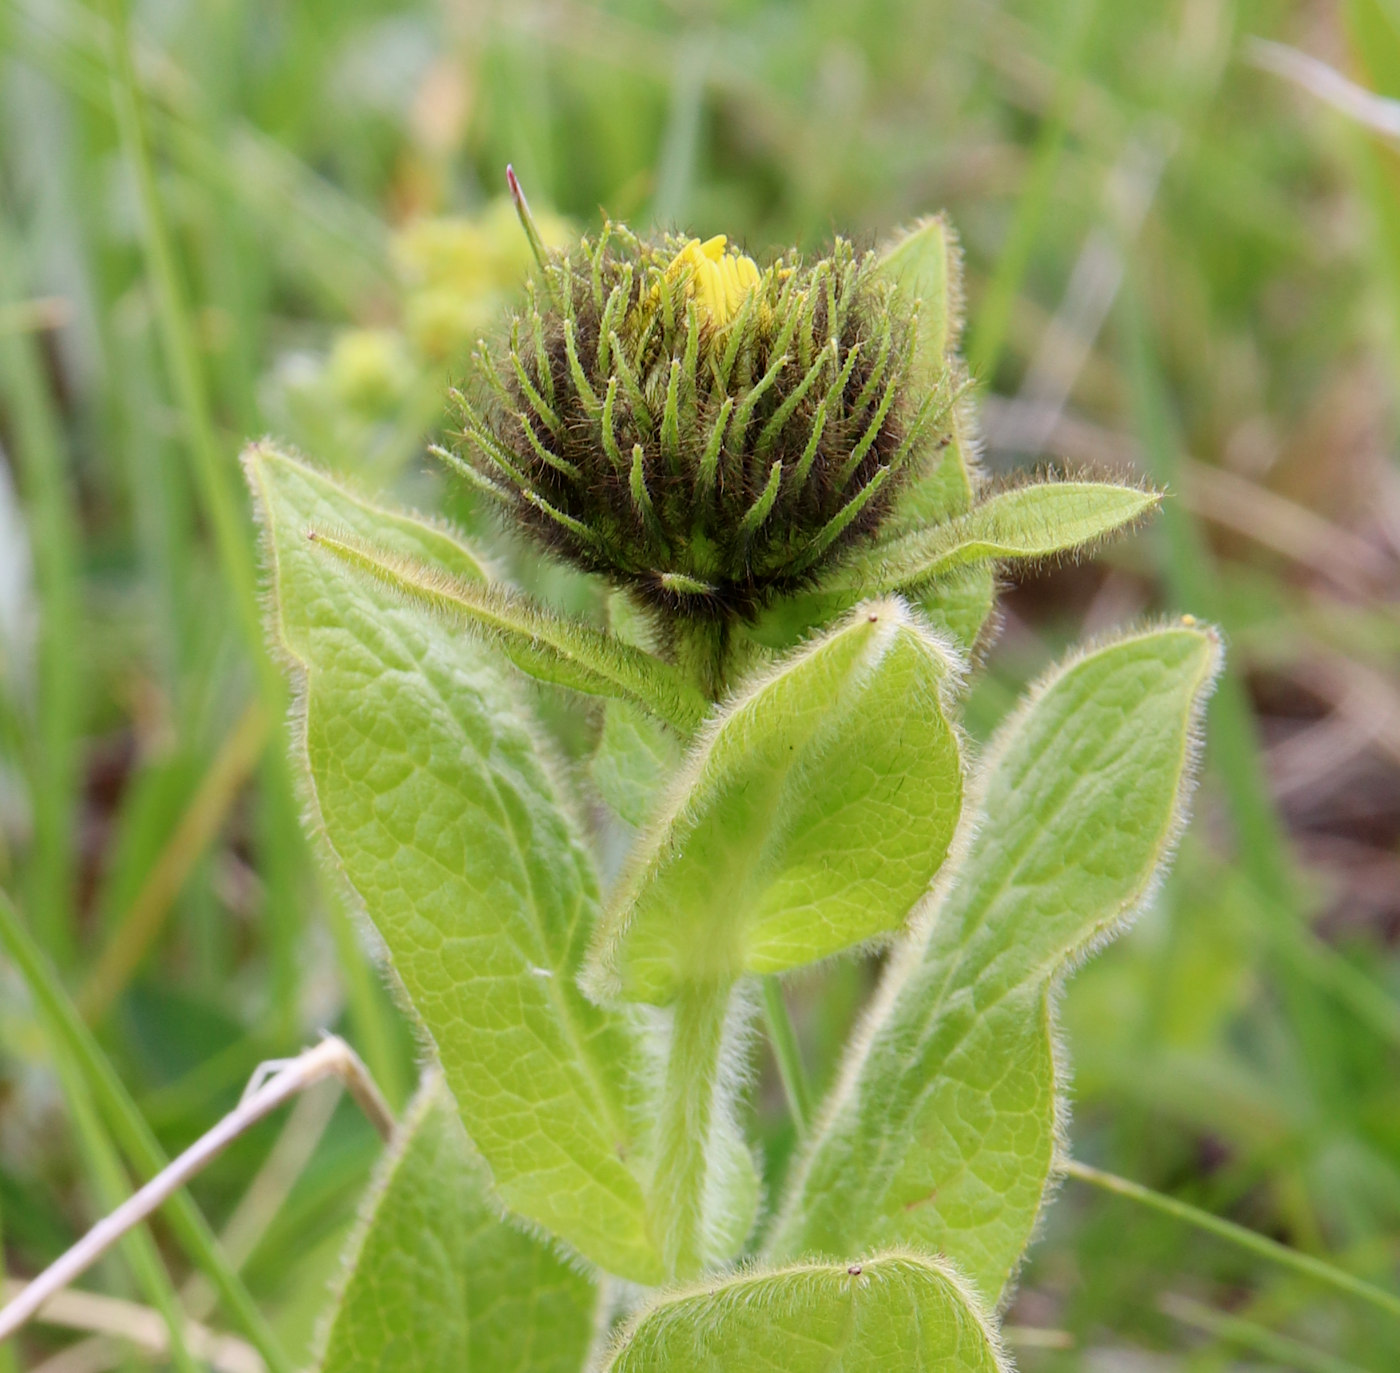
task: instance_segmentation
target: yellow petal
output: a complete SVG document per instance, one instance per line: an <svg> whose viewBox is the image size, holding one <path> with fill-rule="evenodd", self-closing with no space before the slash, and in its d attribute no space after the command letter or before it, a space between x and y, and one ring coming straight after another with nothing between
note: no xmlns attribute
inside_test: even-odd
<svg viewBox="0 0 1400 1373"><path fill-rule="evenodd" d="M727 236L717 235L702 243L698 238L687 241L667 269L667 279L684 278L686 291L718 327L727 324L739 310L747 294L761 279L756 262L746 256L726 252Z"/></svg>

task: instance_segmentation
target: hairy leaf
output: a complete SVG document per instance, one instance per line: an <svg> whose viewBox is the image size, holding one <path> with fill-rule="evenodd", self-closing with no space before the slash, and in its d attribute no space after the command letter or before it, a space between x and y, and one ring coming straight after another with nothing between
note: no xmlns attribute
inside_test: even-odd
<svg viewBox="0 0 1400 1373"><path fill-rule="evenodd" d="M995 1337L972 1296L944 1263L914 1253L891 1253L847 1265L802 1264L773 1271L743 1273L688 1292L662 1297L630 1323L606 1368L609 1373L761 1373L895 1373L999 1373L1006 1369Z"/></svg>
<svg viewBox="0 0 1400 1373"><path fill-rule="evenodd" d="M946 523L874 546L864 554L847 562L833 579L833 586L863 587L869 592L909 591L920 588L967 564L992 561L1033 561L1085 548L1145 516L1161 499L1156 493L1107 483L1058 481L1028 485L995 495Z"/></svg>
<svg viewBox="0 0 1400 1373"><path fill-rule="evenodd" d="M485 1170L473 1153L442 1080L435 1076L417 1096L370 1192L370 1203L350 1247L348 1273L326 1331L321 1373L426 1373L430 1370L489 1369L496 1373L581 1373L592 1338L598 1293L591 1279L560 1259L546 1243L507 1224L490 1196Z"/></svg>
<svg viewBox="0 0 1400 1373"><path fill-rule="evenodd" d="M625 701L614 701L607 702L601 735L589 766L589 774L602 797L624 821L640 828L652 814L665 785L681 763L681 751L675 735L650 716Z"/></svg>
<svg viewBox="0 0 1400 1373"><path fill-rule="evenodd" d="M496 643L518 666L539 679L588 693L620 698L641 707L688 734L700 723L709 703L671 664L586 624L557 615L520 594L493 586L454 579L417 561L392 554L370 543L316 530L311 535L318 547L411 600Z"/></svg>
<svg viewBox="0 0 1400 1373"><path fill-rule="evenodd" d="M639 1178L648 1132L640 1031L624 1012L600 1010L577 990L576 973L599 906L594 868L516 688L472 639L313 546L306 531L333 527L460 575L471 557L442 532L364 503L305 465L260 445L245 460L264 523L272 575L273 627L299 686L299 752L324 837L387 947L394 971L436 1047L468 1132L492 1170L496 1191L508 1208L554 1232L601 1266L639 1282L657 1282L664 1276Z"/></svg>
<svg viewBox="0 0 1400 1373"><path fill-rule="evenodd" d="M923 219L913 229L903 233L881 253L881 270L898 283L909 299L919 301L917 347L920 357L916 380L925 384L938 378L956 350L962 326L962 287L961 252L957 237L948 221L942 215Z"/></svg>
<svg viewBox="0 0 1400 1373"><path fill-rule="evenodd" d="M982 640L995 603L996 585L994 570L989 563L963 566L922 591L917 601L918 608L928 623L967 654L972 654Z"/></svg>
<svg viewBox="0 0 1400 1373"><path fill-rule="evenodd" d="M975 815L980 823L955 872L892 964L792 1181L769 1248L777 1258L812 1251L839 1256L871 1245L917 1243L946 1254L992 1300L1002 1291L1029 1239L1054 1163L1058 1109L1051 1009L1054 984L1072 960L1118 929L1148 896L1179 828L1192 761L1195 720L1218 667L1218 643L1211 632L1185 624L1129 637L1089 653L1053 673L1000 732L989 752Z"/></svg>
<svg viewBox="0 0 1400 1373"><path fill-rule="evenodd" d="M901 536L927 530L963 515L972 506L974 489L975 421L971 399L965 399L954 410L950 443L919 481L910 485L882 529L881 548L897 543ZM951 636L964 652L971 655L982 639L995 602L996 565L986 560L965 565L918 589L913 599L933 625Z"/></svg>
<svg viewBox="0 0 1400 1373"><path fill-rule="evenodd" d="M612 908L590 961L597 984L631 998L665 1005L687 981L726 983L746 973L773 973L800 966L899 928L941 864L959 816L962 786L958 740L944 713L943 696L957 665L900 602L868 602L838 628L791 656L737 697L709 728Z"/></svg>

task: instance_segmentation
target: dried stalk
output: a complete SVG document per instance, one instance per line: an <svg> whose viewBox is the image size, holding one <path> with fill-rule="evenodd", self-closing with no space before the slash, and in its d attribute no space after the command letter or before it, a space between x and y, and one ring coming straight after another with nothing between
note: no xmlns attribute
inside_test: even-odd
<svg viewBox="0 0 1400 1373"><path fill-rule="evenodd" d="M12 1336L50 1300L90 1268L133 1227L141 1223L248 1129L311 1085L329 1078L338 1078L385 1139L393 1131L393 1116L365 1067L347 1043L335 1036L328 1037L296 1058L265 1063L254 1074L239 1106L102 1221L33 1281L0 1312L0 1342Z"/></svg>

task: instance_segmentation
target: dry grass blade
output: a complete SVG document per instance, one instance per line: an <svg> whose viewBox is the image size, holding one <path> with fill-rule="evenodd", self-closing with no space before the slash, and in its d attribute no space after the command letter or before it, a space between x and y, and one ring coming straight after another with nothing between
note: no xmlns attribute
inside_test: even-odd
<svg viewBox="0 0 1400 1373"><path fill-rule="evenodd" d="M153 1359L163 1359L169 1356L168 1332L160 1313L133 1302L94 1293L69 1290L60 1292L46 1302L38 1318L47 1324L93 1334L102 1338L79 1342L39 1367L53 1373L76 1373L77 1368L92 1369L111 1367L122 1361L122 1345L132 1345ZM184 1334L191 1353L221 1373L264 1373L265 1365L255 1348L240 1339L188 1322ZM1 1290L8 1302L23 1297L26 1285L8 1281Z"/></svg>
<svg viewBox="0 0 1400 1373"><path fill-rule="evenodd" d="M1322 61L1285 44L1254 38L1248 41L1246 50L1252 63L1259 68L1281 76L1355 121L1388 138L1400 140L1400 101L1385 98L1356 84Z"/></svg>
<svg viewBox="0 0 1400 1373"><path fill-rule="evenodd" d="M162 929L183 886L201 855L212 841L239 792L255 770L267 739L269 716L261 702L250 703L219 750L131 904L110 937L78 998L79 1008L90 1024L100 1020L115 999L120 995Z"/></svg>
<svg viewBox="0 0 1400 1373"><path fill-rule="evenodd" d="M393 1129L393 1117L361 1061L343 1040L331 1035L295 1059L264 1064L255 1074L240 1105L80 1240L0 1311L0 1342L11 1336L45 1307L46 1303L96 1263L123 1235L148 1217L249 1128L307 1087L331 1077L340 1080L386 1140Z"/></svg>

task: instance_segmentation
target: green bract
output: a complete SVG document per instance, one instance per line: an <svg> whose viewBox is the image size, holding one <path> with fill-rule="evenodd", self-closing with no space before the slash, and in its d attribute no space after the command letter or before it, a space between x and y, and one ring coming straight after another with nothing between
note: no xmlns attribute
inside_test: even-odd
<svg viewBox="0 0 1400 1373"><path fill-rule="evenodd" d="M1219 662L1215 636L1192 622L1136 631L1072 658L1035 688L974 764L956 722L967 657L984 635L997 567L1080 551L1150 512L1154 493L1083 479L983 491L968 461L974 421L959 379L957 249L943 221L928 220L884 250L759 266L715 240L644 243L615 226L574 254L551 258L486 383L486 403L466 402L467 470L523 527L612 585L610 628L566 616L505 585L451 532L363 499L299 459L258 444L245 460L265 530L274 635L297 685L298 759L328 854L358 899L442 1071L411 1110L360 1230L324 1345L324 1369L700 1370L1004 1369L991 1321L1043 1205L1065 1116L1050 1008L1065 970L1148 900L1182 822L1199 711ZM742 1122L760 980L878 945L890 948L883 982L778 1197L769 1198ZM594 702L596 744L576 768L534 718L520 674ZM733 1271L747 1254L774 1266Z"/></svg>

